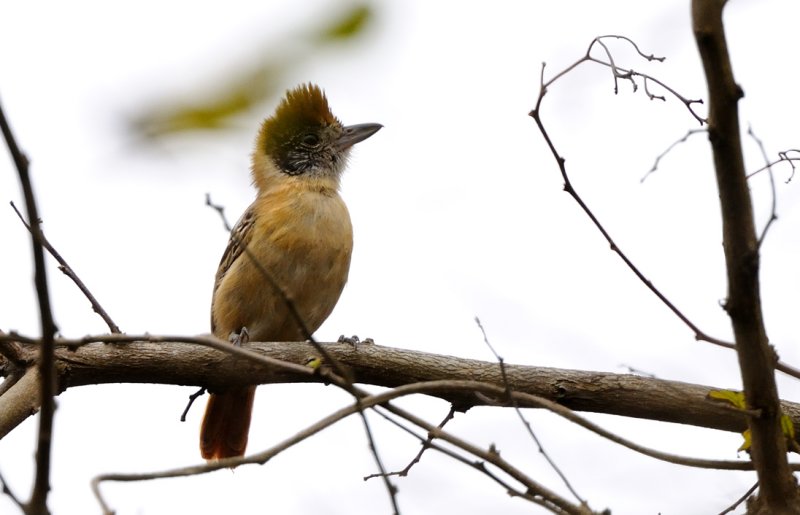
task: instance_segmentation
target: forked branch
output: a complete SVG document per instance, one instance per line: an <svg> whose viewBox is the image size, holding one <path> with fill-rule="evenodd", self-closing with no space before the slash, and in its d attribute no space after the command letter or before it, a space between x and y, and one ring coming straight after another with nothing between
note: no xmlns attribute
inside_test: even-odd
<svg viewBox="0 0 800 515"><path fill-rule="evenodd" d="M615 81L615 92L617 77L629 80L635 85L635 77L641 77L662 87L685 105L693 117L702 123L706 122L693 109L693 105L703 101L687 99L656 78L620 67L611 58L611 54L604 42L605 39L612 38L621 39L632 44L639 55L648 60L664 60L643 53L631 40L623 36L601 36L593 40L584 56L549 79L545 80L545 64L541 65L540 90L534 108L529 114L534 120L557 163L564 182L564 189L577 203L610 245L611 250L616 253L625 264L648 289L694 333L695 339L704 341L730 349L734 348L733 344L711 336L704 332L695 324L646 277L639 267L633 263L617 244L610 234L579 194L572 184L566 168L565 160L558 151L543 121L541 111L542 102L549 88L559 79L563 77L584 62L594 62L608 67L612 70ZM599 45L606 50L610 61L602 61L590 55L595 45Z"/></svg>

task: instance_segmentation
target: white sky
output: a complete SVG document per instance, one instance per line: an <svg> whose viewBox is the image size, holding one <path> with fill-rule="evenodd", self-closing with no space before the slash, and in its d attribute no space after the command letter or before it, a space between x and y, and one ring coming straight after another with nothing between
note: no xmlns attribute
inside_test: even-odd
<svg viewBox="0 0 800 515"><path fill-rule="evenodd" d="M665 64L647 66L618 45L618 63L655 74L689 98L705 97L705 86L690 29L688 1L463 2L377 2L378 21L365 40L310 60L281 89L311 80L325 87L335 113L346 123L381 122L386 128L358 148L342 186L357 234L350 281L335 312L317 334L324 342L344 333L373 337L379 344L492 360L472 317L480 316L494 345L509 363L620 372L628 365L666 378L734 388L740 385L734 354L693 340L692 334L633 277L562 189L558 170L528 113L535 103L542 60L551 74L579 58L595 35L615 33L632 37L644 51L667 56ZM206 333L212 279L227 238L215 213L203 205L206 191L235 218L252 199L247 168L254 131L278 99L262 106L226 136L185 138L155 149L138 146L124 131L124 119L158 100L212 93L223 76L264 48L280 55L275 43L331 12L337 2L238 2L201 6L194 2L11 2L0 18L0 98L21 144L29 156L45 232L126 333ZM543 116L580 192L633 260L701 329L724 339L731 335L719 303L725 293L717 199L705 135L696 136L670 154L642 185L639 181L660 151L697 125L678 101L652 102L623 83L615 97L610 75L599 66L586 65L554 87L544 102ZM361 478L376 471L358 419L354 417L264 465L191 478L104 486L108 500L118 514L213 513L391 513L382 482ZM140 385L72 388L58 398L50 505L56 514L99 512L88 486L91 476L106 472L144 472L198 463L197 436L202 407L195 407L185 424L177 421L192 388ZM549 453L595 510L610 507L615 514L719 512L753 484L751 474L700 471L663 464L618 447L544 412L526 413ZM726 19L735 73L747 96L741 103L743 128L750 122L771 153L798 146L796 1L773 0L730 4ZM763 299L770 337L784 361L800 364L796 338L800 196L785 167L777 169L778 219L763 248ZM480 474L429 451L408 478L396 480L402 513L532 513L539 508L509 496ZM248 449L264 449L348 402L346 394L318 385L261 387ZM0 329L38 333L28 236L9 207L0 217L4 265L0 269ZM565 494L510 410L481 408L459 416L447 428L484 448L491 444L538 481ZM686 455L732 459L740 442L737 435L593 414L590 418L640 443ZM49 275L56 320L64 335L77 336L106 330L75 287L52 266ZM32 476L36 421L33 417L0 442L0 469L18 495L28 496ZM386 467L399 470L415 454L419 445L375 417L372 423ZM0 197L21 204L18 182L9 158L0 159ZM418 398L401 401L436 422L448 411L444 402ZM770 198L765 175L751 182L760 225L767 219ZM759 149L746 140L748 169L761 167ZM781 397L797 400L800 387L781 378ZM9 501L0 497L0 512L14 512Z"/></svg>

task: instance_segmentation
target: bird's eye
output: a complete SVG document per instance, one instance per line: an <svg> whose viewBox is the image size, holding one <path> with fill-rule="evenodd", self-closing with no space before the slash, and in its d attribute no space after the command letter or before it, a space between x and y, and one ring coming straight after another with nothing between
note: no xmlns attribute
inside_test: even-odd
<svg viewBox="0 0 800 515"><path fill-rule="evenodd" d="M302 142L304 145L311 146L315 146L319 144L319 138L316 134L312 133L307 133L309 134L305 134L302 138Z"/></svg>

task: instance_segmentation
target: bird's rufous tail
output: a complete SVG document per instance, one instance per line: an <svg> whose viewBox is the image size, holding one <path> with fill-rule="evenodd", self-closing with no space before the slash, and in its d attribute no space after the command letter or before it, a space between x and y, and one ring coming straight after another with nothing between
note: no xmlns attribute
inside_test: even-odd
<svg viewBox="0 0 800 515"><path fill-rule="evenodd" d="M201 427L200 440L201 456L207 460L244 456L247 443L255 390L256 386L248 386L210 395Z"/></svg>

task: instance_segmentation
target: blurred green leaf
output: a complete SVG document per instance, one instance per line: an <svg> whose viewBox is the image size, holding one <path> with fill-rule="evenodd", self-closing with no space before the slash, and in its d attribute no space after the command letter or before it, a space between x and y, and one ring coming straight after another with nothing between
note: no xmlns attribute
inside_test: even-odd
<svg viewBox="0 0 800 515"><path fill-rule="evenodd" d="M323 41L332 41L348 39L360 34L372 19L374 14L371 6L367 4L361 4L354 7L321 31L320 36Z"/></svg>
<svg viewBox="0 0 800 515"><path fill-rule="evenodd" d="M205 100L192 103L177 101L169 107L157 107L151 106L140 115L130 121L131 130L147 140L157 139L162 137L191 131L206 130L219 130L228 128L231 119L249 111L255 106L282 92L278 90L280 79L286 72L286 66L277 62L266 62L259 68L251 68L232 78L214 95Z"/></svg>
<svg viewBox="0 0 800 515"><path fill-rule="evenodd" d="M710 399L727 402L739 409L746 410L746 403L744 393L739 391L729 390L711 390L707 395Z"/></svg>
<svg viewBox="0 0 800 515"><path fill-rule="evenodd" d="M746 400L743 392L731 390L711 390L707 395L709 399L726 402L731 404L737 408L742 410L746 409ZM795 437L795 429L791 417L783 413L780 420L782 431L787 441L788 448L796 452L800 452ZM747 428L742 434L743 438L743 442L737 451L749 451L752 443L751 432Z"/></svg>
<svg viewBox="0 0 800 515"><path fill-rule="evenodd" d="M141 140L153 141L163 137L200 130L209 131L229 129L231 120L252 110L257 106L283 93L284 77L293 73L295 69L304 65L324 48L355 37L363 33L374 18L374 9L368 3L358 3L329 15L325 18L327 22L320 25L317 17L310 23L314 28L306 27L276 43L273 39L264 44L264 50L257 59L236 72L229 72L223 81L214 80L216 92L204 98L165 98L143 108L128 124L131 131ZM280 47L280 54L274 51Z"/></svg>

